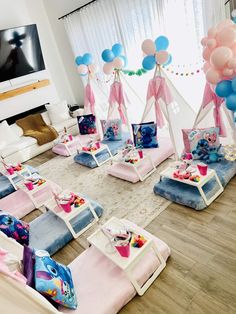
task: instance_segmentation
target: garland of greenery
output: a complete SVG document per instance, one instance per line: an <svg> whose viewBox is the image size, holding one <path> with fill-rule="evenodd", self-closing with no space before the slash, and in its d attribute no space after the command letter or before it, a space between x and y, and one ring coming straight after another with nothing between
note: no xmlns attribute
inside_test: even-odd
<svg viewBox="0 0 236 314"><path fill-rule="evenodd" d="M142 68L139 69L135 71L131 70L121 70L122 73L130 76L134 76L135 75L140 76L148 72L148 71Z"/></svg>

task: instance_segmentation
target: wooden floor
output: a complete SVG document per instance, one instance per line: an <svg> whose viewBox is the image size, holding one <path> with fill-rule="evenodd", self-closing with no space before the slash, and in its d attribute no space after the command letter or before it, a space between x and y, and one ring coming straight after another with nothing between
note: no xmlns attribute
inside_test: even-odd
<svg viewBox="0 0 236 314"><path fill-rule="evenodd" d="M153 221L146 229L150 232L163 240L170 246L172 253L163 272L142 297L137 296L119 312L125 314L151 314L168 313L175 314L192 313L196 314L207 313L211 314L236 313L236 177L228 185L221 196L205 210L200 212L173 203ZM53 256L58 261L67 264L80 254L84 249L74 240ZM34 166L52 157L50 153L38 157L29 163ZM32 219L40 213L36 211L27 216L27 221Z"/></svg>

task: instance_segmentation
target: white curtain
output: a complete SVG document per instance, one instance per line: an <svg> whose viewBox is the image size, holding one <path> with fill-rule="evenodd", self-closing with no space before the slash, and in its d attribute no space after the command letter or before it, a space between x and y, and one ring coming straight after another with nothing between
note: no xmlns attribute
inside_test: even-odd
<svg viewBox="0 0 236 314"><path fill-rule="evenodd" d="M166 72L181 94L194 109L195 111L199 108L202 96L205 79L202 73L186 76L185 73L195 71L202 66L202 49L200 42L210 23L215 23L223 18L222 7L223 0L109 0L97 0L96 2L70 15L63 19L66 30L75 56L84 54L86 52L92 53L96 63L99 67L100 73L97 81L100 89L96 89L98 95L97 99L101 106L103 113L106 109L109 86L109 83L101 83L104 79L102 72L103 62L101 56L101 52L107 48L111 49L112 45L117 42L123 44L128 61L128 69L137 69L142 67L143 54L141 49L141 45L144 39L149 38L154 39L163 34L169 38L170 44L168 51L172 54L173 58L171 68L174 73ZM144 106L148 80L153 76L153 71L139 77L123 75L124 86L129 99L128 110L132 122L140 121ZM184 72L183 76L179 75ZM208 24L204 21L208 20Z"/></svg>

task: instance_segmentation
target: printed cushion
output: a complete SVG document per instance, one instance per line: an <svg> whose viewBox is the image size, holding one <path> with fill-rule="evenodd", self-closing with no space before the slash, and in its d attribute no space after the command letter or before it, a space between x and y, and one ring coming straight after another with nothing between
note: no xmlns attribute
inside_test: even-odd
<svg viewBox="0 0 236 314"><path fill-rule="evenodd" d="M47 251L41 250L37 250L35 253L35 286L36 290L47 297L50 297L53 301L66 307L72 309L77 309L77 303L76 296L74 290L74 286L70 270L68 267L54 261L49 255Z"/></svg>
<svg viewBox="0 0 236 314"><path fill-rule="evenodd" d="M97 133L96 124L96 118L93 114L89 114L87 115L79 116L77 117L79 128L80 134L82 135L89 134L93 134Z"/></svg>
<svg viewBox="0 0 236 314"><path fill-rule="evenodd" d="M223 156L220 152L219 128L215 127L209 127L211 128L193 129L182 129L185 151L187 153L192 153L194 159L199 159L204 161L208 163L222 161Z"/></svg>
<svg viewBox="0 0 236 314"><path fill-rule="evenodd" d="M151 122L150 123L132 124L133 134L134 141L134 145L138 148L156 148L158 147L157 136L157 126L155 123Z"/></svg>
<svg viewBox="0 0 236 314"><path fill-rule="evenodd" d="M24 246L23 254L22 269L23 275L27 278L27 282L26 282L30 287L35 288L34 272L35 260L34 254L34 250L29 247L25 245Z"/></svg>
<svg viewBox="0 0 236 314"><path fill-rule="evenodd" d="M23 245L25 244L28 245L29 241L29 224L26 223L20 220L9 214L2 211L0 211L0 231L1 231L9 237L14 239L18 242Z"/></svg>
<svg viewBox="0 0 236 314"><path fill-rule="evenodd" d="M107 120L109 121L103 120L101 120L101 123L104 136L104 140L108 140L113 141L118 140L122 140L122 123L121 119L115 119L111 120Z"/></svg>

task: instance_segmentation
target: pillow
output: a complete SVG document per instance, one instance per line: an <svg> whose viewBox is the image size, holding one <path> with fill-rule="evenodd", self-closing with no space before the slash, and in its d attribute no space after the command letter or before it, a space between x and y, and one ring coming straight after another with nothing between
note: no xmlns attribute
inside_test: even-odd
<svg viewBox="0 0 236 314"><path fill-rule="evenodd" d="M29 247L25 245L24 246L23 252L22 271L23 275L27 278L27 280L26 284L33 288L35 288L34 270L35 266L35 259L34 250Z"/></svg>
<svg viewBox="0 0 236 314"><path fill-rule="evenodd" d="M211 128L191 129L182 129L184 145L186 153L192 153L194 159L204 160L207 162L215 161L219 161L223 157L219 152L220 147L219 132L219 127L209 127Z"/></svg>
<svg viewBox="0 0 236 314"><path fill-rule="evenodd" d="M55 104L45 105L46 109L47 109L50 120L52 125L58 124L63 122L66 120L70 119L69 110L68 105L67 107L67 103L64 99L64 101L61 101Z"/></svg>
<svg viewBox="0 0 236 314"><path fill-rule="evenodd" d="M102 129L103 131L105 141L106 140L114 141L118 140L122 140L122 123L121 119L115 119L111 120L107 120L109 121L103 120L101 120Z"/></svg>
<svg viewBox="0 0 236 314"><path fill-rule="evenodd" d="M19 140L19 136L17 136L17 135L8 124L7 121L4 120L4 121L0 123L0 149L4 148L5 147L9 144L15 142Z"/></svg>
<svg viewBox="0 0 236 314"><path fill-rule="evenodd" d="M97 133L96 124L96 118L93 114L89 114L87 115L77 116L78 126L79 124L79 130L81 135L89 134L93 134Z"/></svg>
<svg viewBox="0 0 236 314"><path fill-rule="evenodd" d="M70 270L68 267L56 262L49 256L48 252L41 250L37 250L35 253L35 287L37 291L50 298L57 303L69 308L73 309L77 309L77 303L76 296L74 291L74 287Z"/></svg>
<svg viewBox="0 0 236 314"><path fill-rule="evenodd" d="M136 148L156 148L158 147L157 136L157 126L155 123L151 122L150 123L132 124L134 143L134 144Z"/></svg>
<svg viewBox="0 0 236 314"><path fill-rule="evenodd" d="M20 220L9 214L2 211L0 211L0 231L1 231L9 237L14 239L19 243L23 245L25 244L28 245L29 241L29 224L26 223Z"/></svg>

